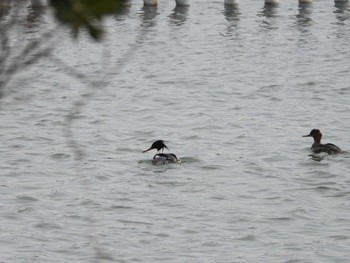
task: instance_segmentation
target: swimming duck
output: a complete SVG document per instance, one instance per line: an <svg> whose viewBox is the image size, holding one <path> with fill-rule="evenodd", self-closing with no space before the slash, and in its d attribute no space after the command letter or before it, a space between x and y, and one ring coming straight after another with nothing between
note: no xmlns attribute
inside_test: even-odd
<svg viewBox="0 0 350 263"><path fill-rule="evenodd" d="M325 152L329 154L337 154L342 152L340 148L332 143L322 144L321 143L322 134L319 129L315 129L311 130L310 134L302 136L303 137L313 137L314 141L314 142L312 145L311 149L314 153L318 153Z"/></svg>
<svg viewBox="0 0 350 263"><path fill-rule="evenodd" d="M163 150L161 151L163 152L155 154L152 161L152 163L155 165L162 165L170 163L178 163L182 162L178 159L176 155L172 153L163 153L164 148L168 149L169 150L167 146L165 144L163 140L158 140L154 142L153 142L151 146L146 150L143 151L143 153L147 152L153 149L157 149L157 151Z"/></svg>

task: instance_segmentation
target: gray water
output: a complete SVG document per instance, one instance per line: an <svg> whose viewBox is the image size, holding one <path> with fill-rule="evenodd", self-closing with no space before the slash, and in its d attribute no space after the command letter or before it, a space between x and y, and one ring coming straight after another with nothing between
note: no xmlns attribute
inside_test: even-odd
<svg viewBox="0 0 350 263"><path fill-rule="evenodd" d="M1 103L0 262L294 262L349 262L350 230L350 166L348 153L316 159L309 156L312 139L300 137L314 128L322 129L325 142L335 143L346 151L350 151L350 10L348 6L335 6L332 1L316 1L312 6L298 6L296 1L283 1L278 8L264 8L262 1L242 1L238 9L224 8L223 1L193 0L189 8L174 8L174 1L160 1L157 9L144 9L141 1L134 1L131 8L105 21L108 33L103 43L97 43L84 34L74 41L65 27L57 30L57 46L51 58L44 59L17 74L8 85ZM31 26L14 28L12 46L20 45L40 35L55 24L49 12L35 13ZM170 150L183 160L181 165L155 166L151 164L152 152L142 153L155 139L164 139ZM25 7L22 15L27 18L33 15L33 10ZM74 76L78 71L84 78Z"/></svg>

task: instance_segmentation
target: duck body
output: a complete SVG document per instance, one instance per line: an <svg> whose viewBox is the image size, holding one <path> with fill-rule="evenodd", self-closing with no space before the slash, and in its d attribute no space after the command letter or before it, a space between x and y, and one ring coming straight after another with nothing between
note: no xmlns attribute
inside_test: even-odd
<svg viewBox="0 0 350 263"><path fill-rule="evenodd" d="M337 146L331 143L322 144L320 143L313 143L311 150L315 153L320 153L325 152L331 155L340 153L342 152L340 148Z"/></svg>
<svg viewBox="0 0 350 263"><path fill-rule="evenodd" d="M157 149L157 151L163 151L160 153L156 153L158 154L154 155L152 162L153 165L165 165L171 163L181 163L181 161L175 154L171 153L163 153L164 148L168 149L163 140L158 140L153 143L152 143L151 147L144 151L142 152L146 152L149 151L153 149Z"/></svg>
<svg viewBox="0 0 350 263"><path fill-rule="evenodd" d="M163 165L171 163L179 163L181 162L180 159L178 159L176 155L171 153L158 153L153 157L152 164L155 165Z"/></svg>
<svg viewBox="0 0 350 263"><path fill-rule="evenodd" d="M331 143L322 144L321 142L322 134L319 129L314 129L307 135L302 136L305 137L313 137L314 141L314 142L311 147L311 151L315 153L320 153L324 152L329 154L332 155L341 153L342 151L339 147Z"/></svg>

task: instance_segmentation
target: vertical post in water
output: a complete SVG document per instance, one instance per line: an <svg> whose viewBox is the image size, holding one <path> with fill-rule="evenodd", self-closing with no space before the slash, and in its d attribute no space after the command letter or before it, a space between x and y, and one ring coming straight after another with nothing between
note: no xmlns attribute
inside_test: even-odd
<svg viewBox="0 0 350 263"><path fill-rule="evenodd" d="M280 1L278 0L265 0L265 5L278 5Z"/></svg>
<svg viewBox="0 0 350 263"><path fill-rule="evenodd" d="M47 0L31 0L31 6L34 7L43 7L47 6Z"/></svg>
<svg viewBox="0 0 350 263"><path fill-rule="evenodd" d="M238 5L239 4L239 0L225 0L224 3L226 5Z"/></svg>
<svg viewBox="0 0 350 263"><path fill-rule="evenodd" d="M147 6L156 6L158 3L158 1L156 0L144 0L144 5Z"/></svg>
<svg viewBox="0 0 350 263"><path fill-rule="evenodd" d="M175 0L177 6L188 6L190 4L190 0Z"/></svg>

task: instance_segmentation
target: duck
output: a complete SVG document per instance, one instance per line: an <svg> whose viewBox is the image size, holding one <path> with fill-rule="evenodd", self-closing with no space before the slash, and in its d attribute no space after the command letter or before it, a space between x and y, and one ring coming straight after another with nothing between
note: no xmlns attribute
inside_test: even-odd
<svg viewBox="0 0 350 263"><path fill-rule="evenodd" d="M161 150L161 153L158 153L155 155L154 156L152 160L152 164L155 165L163 165L171 163L181 163L181 161L175 154L171 153L163 153L165 147L168 151L169 150L167 146L165 144L163 140L158 140L154 142L153 142L151 146L147 149L142 152L144 153L154 149L157 149L158 152Z"/></svg>
<svg viewBox="0 0 350 263"><path fill-rule="evenodd" d="M321 133L319 129L312 129L310 133L308 135L304 135L301 137L313 137L314 141L314 142L311 147L311 151L315 153L320 153L325 152L331 155L338 154L342 152L342 150L337 146L331 143L321 144L322 133Z"/></svg>

